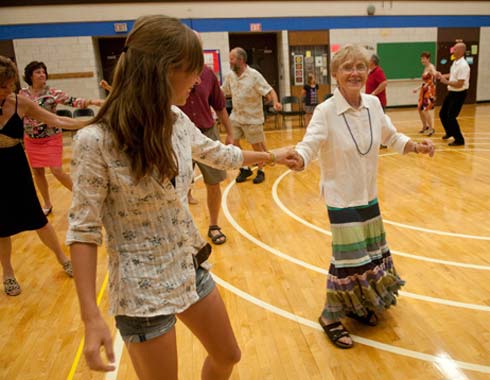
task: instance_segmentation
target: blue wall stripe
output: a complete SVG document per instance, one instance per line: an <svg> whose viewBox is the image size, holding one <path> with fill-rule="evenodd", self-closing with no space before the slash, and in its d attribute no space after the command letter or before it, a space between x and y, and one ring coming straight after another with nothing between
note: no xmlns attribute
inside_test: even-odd
<svg viewBox="0 0 490 380"><path fill-rule="evenodd" d="M127 33L119 33L114 31L114 23L126 23L128 31L133 27L134 21L126 21L83 22L65 23L31 24L17 25L0 25L0 40L10 40L28 38L68 37L89 36L126 36ZM180 20L186 25L191 26L191 22L186 19Z"/></svg>
<svg viewBox="0 0 490 380"><path fill-rule="evenodd" d="M263 31L298 30L352 29L363 28L376 28L425 27L479 27L490 26L490 15L476 15L472 16L350 16L328 17L288 17L266 18L239 18L183 19L182 22L201 32L217 32L221 31L238 32L249 32L251 23L260 23ZM0 40L6 40L28 38L83 36L106 36L125 35L125 33L115 33L114 28L114 22L124 22L128 24L128 31L132 26L134 21L105 21L103 22L81 22L14 25L0 25Z"/></svg>
<svg viewBox="0 0 490 380"><path fill-rule="evenodd" d="M191 24L193 28L201 32L214 32L219 31L242 32L246 32L250 30L250 23L261 23L263 31L296 30L352 29L363 28L382 28L391 27L395 28L406 27L475 27L490 26L490 15L484 16L350 16L328 17L302 17L280 18L254 18L232 19L192 19Z"/></svg>

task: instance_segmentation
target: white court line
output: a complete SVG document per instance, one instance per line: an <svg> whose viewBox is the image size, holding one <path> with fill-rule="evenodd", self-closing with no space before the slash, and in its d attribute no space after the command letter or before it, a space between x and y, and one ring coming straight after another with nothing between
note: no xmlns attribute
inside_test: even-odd
<svg viewBox="0 0 490 380"><path fill-rule="evenodd" d="M277 206L285 213L300 223L327 236L331 236L331 232L309 222L296 215L285 206L280 199L277 192L278 185L285 176L291 173L291 169L287 171L277 178L273 185L272 192L273 198ZM414 259L424 261L459 267L481 270L490 270L490 266L486 265L471 264L445 260L415 255L390 249L390 252L397 255ZM462 237L470 239L485 240L490 240L490 238L480 236L451 233L447 232L417 227L389 221L383 219L384 223L400 226L409 229L417 230L430 233L455 237Z"/></svg>
<svg viewBox="0 0 490 380"><path fill-rule="evenodd" d="M120 362L122 357L122 353L124 345L124 343L118 329L116 328L113 345L114 349L115 359L115 364L116 368L115 370L111 372L107 372L105 375L105 380L117 380L118 373Z"/></svg>
<svg viewBox="0 0 490 380"><path fill-rule="evenodd" d="M250 295L235 287L222 279L213 273L213 278L217 284L243 299L277 315L308 327L321 331L324 331L319 324L274 306ZM353 334L349 334L355 342L381 350L395 354L429 362L436 363L440 362L440 357L411 350L406 349L365 338ZM118 329L116 329L114 340L114 348L116 360L115 363L116 367L115 371L106 373L105 380L117 380L118 373L124 344ZM490 373L490 367L477 364L460 361L452 361L462 369L485 373Z"/></svg>
<svg viewBox="0 0 490 380"><path fill-rule="evenodd" d="M290 256L264 243L253 236L241 227L231 214L228 208L227 201L228 194L235 183L233 180L226 188L223 194L222 206L224 215L232 226L241 234L256 245L269 252L285 260L305 268L324 275L328 275L328 270L308 263L302 260ZM421 295L415 293L400 291L401 294L407 297L428 302L467 309L477 310L481 311L490 312L490 306L467 303ZM461 266L464 264L457 263L453 263L453 265ZM487 271L490 267L486 267Z"/></svg>
<svg viewBox="0 0 490 380"><path fill-rule="evenodd" d="M393 124L398 125L398 124L407 123L413 124L414 123L420 123L420 119L417 119L413 118L415 119L410 119L398 120L395 122L392 120ZM457 118L461 120L464 119L476 119L476 117L474 116L461 116ZM397 114L395 113L390 113L388 109L387 114L390 118L391 119L393 119L393 117L391 117ZM490 118L490 116L488 115L480 115L479 114L478 119L483 118Z"/></svg>
<svg viewBox="0 0 490 380"><path fill-rule="evenodd" d="M311 328L321 331L324 331L319 324L279 308L263 301L248 294L237 288L213 274L213 278L219 285L243 299L266 310L282 317ZM353 340L358 343L391 353L433 363L439 363L441 358L437 356L423 353L417 351L406 349L365 338L356 335L350 334ZM452 362L458 365L462 369L485 373L490 373L490 367L478 364L454 360Z"/></svg>
<svg viewBox="0 0 490 380"><path fill-rule="evenodd" d="M468 239L490 241L490 237L486 236L456 233L420 227L392 221L383 218L384 223L404 228L438 235ZM284 205L280 200L277 194L277 188L278 184L284 177L293 171L288 170L280 176L278 178L274 183L273 188L273 197L279 207L287 214L301 223L319 232L330 236L331 233L304 220L294 214L288 209ZM425 261L440 262L449 265L453 265L458 262L441 261L424 257L399 252L399 254L406 257L413 257ZM470 264L460 264L464 267L479 269L489 270L490 267ZM439 149L438 152L442 151L464 153L467 151L446 149ZM380 154L380 157L386 156L399 155L395 152ZM471 149L471 151L490 151L490 149ZM393 253L398 251L392 251Z"/></svg>
<svg viewBox="0 0 490 380"><path fill-rule="evenodd" d="M331 232L315 225L301 218L289 210L282 202L278 196L277 191L278 185L283 178L292 171L288 170L277 178L273 185L272 192L273 198L277 206L285 213L300 223L327 236L331 236ZM416 255L390 249L390 253L417 260L436 263L446 265L459 267L480 270L490 270L490 266L486 265L471 264L432 258L423 256ZM478 238L484 240L490 240L490 239L477 236L475 239ZM421 229L427 232L435 233L433 230ZM440 231L441 235L450 233ZM468 238L472 235L462 235ZM461 235L463 234L455 234L449 236ZM395 222L389 222L389 224L395 224ZM419 227L413 227L413 229L419 229ZM407 228L412 226L403 226ZM383 223L387 221L383 219Z"/></svg>

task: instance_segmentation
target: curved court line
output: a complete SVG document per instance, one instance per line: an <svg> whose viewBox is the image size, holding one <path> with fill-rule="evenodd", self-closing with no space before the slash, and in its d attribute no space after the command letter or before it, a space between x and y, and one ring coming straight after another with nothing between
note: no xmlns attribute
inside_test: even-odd
<svg viewBox="0 0 490 380"><path fill-rule="evenodd" d="M466 234L454 233L439 230L423 228L410 225L406 224L383 219L384 223L407 229L415 230L417 231L435 234L445 236L455 237L469 239L479 240L490 241L490 237L486 236ZM464 153L469 150L449 149L437 149L438 152L442 151L449 152L453 152ZM489 152L490 149L473 148L469 151L478 151ZM382 154L379 156L392 155L394 153L389 153L387 154ZM484 143L472 143L472 145L479 144L486 144Z"/></svg>
<svg viewBox="0 0 490 380"><path fill-rule="evenodd" d="M233 293L241 298L266 310L282 317L311 328L321 331L324 331L319 324L279 308L246 293L223 280L213 273L213 279L222 287ZM441 361L440 357L394 346L358 336L350 334L353 340L358 343L391 353L437 364ZM490 366L486 366L478 364L461 361L451 360L462 369L485 373L490 373Z"/></svg>
<svg viewBox="0 0 490 380"><path fill-rule="evenodd" d="M300 223L325 235L331 236L331 232L315 225L301 218L288 209L282 202L279 197L277 191L278 186L282 179L292 171L288 170L278 177L274 183L272 189L272 196L277 206L286 214ZM407 253L390 249L390 253L420 261L424 261L465 268L481 270L490 270L490 266L486 265L471 264L426 257ZM383 219L383 223L387 221Z"/></svg>
<svg viewBox="0 0 490 380"><path fill-rule="evenodd" d="M446 232L439 230L430 229L419 227L414 226L406 224L383 219L384 223L404 228L438 235L454 237L462 238L467 239L479 240L490 241L490 237L486 236L455 233Z"/></svg>
<svg viewBox="0 0 490 380"><path fill-rule="evenodd" d="M490 237L486 236L456 233L454 233L438 230L425 228L392 221L383 218L384 223L404 228L438 235L468 239L490 241ZM286 172L279 176L274 183L273 188L273 197L276 202L281 209L290 216L298 221L303 224L318 231L318 232L325 233L325 230L318 228L312 224L305 221L288 210L280 200L277 194L277 187L279 182L281 182L284 177L292 172L289 168ZM379 156L387 156L396 155L399 153L386 153ZM326 235L331 235L328 231ZM447 151L455 151L451 150L444 150ZM473 151L478 149L472 149ZM483 150L485 151L490 151L490 150Z"/></svg>
<svg viewBox="0 0 490 380"><path fill-rule="evenodd" d="M329 272L325 269L308 263L304 261L290 256L262 242L243 229L233 217L230 212L227 205L227 198L230 191L236 181L232 181L225 189L223 196L222 206L224 215L232 226L244 237L263 249L285 260L318 273L322 274L326 276ZM466 303L439 298L426 296L404 291L399 291L400 294L407 297L428 302L467 309L490 312L490 306Z"/></svg>

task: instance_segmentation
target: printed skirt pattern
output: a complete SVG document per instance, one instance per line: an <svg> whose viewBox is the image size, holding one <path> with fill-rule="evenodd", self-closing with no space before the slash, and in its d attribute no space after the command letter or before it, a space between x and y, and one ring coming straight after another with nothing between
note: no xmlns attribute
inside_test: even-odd
<svg viewBox="0 0 490 380"><path fill-rule="evenodd" d="M326 303L322 314L326 319L335 320L344 317L347 313L352 312L360 316L366 315L368 311L380 311L386 309L395 304L398 291L405 283L396 272L386 240L385 233L377 199L364 206L345 208L338 208L328 207L328 213L331 225L332 237L332 255L327 282L327 292Z"/></svg>

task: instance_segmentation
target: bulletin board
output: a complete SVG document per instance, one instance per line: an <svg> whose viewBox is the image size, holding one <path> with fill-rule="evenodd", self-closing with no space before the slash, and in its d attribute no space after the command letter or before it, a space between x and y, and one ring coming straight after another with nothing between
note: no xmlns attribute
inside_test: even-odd
<svg viewBox="0 0 490 380"><path fill-rule="evenodd" d="M420 78L424 68L420 61L420 55L422 52L427 51L431 54L431 61L432 63L436 62L436 42L411 42L407 43L377 43L377 54L380 59L380 66L388 79L409 79Z"/></svg>
<svg viewBox="0 0 490 380"><path fill-rule="evenodd" d="M294 81L294 85L303 85L304 83L304 59L303 55L293 55L293 63Z"/></svg>
<svg viewBox="0 0 490 380"><path fill-rule="evenodd" d="M221 70L220 51L216 49L212 49L214 50L205 50L203 51L204 57L204 64L213 70L218 79L220 84L222 84L222 74Z"/></svg>

